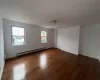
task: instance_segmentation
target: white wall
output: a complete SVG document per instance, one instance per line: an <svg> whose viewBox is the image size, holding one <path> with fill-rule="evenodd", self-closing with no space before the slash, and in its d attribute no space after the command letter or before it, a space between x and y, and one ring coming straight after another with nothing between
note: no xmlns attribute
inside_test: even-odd
<svg viewBox="0 0 100 80"><path fill-rule="evenodd" d="M57 48L61 48L60 49L65 51L68 52L75 54L78 54L79 46L79 39L80 27L78 26L74 27L64 28L57 29Z"/></svg>
<svg viewBox="0 0 100 80"><path fill-rule="evenodd" d="M57 29L54 29L54 47L57 48Z"/></svg>
<svg viewBox="0 0 100 80"><path fill-rule="evenodd" d="M42 48L47 47L45 48L54 47L54 30L52 29L48 29L39 27L34 25L22 23L9 20L4 19L3 21L4 27L4 37L5 47L5 51L7 58L15 57L16 55L16 53L18 53L31 50ZM11 26L13 26L24 27L26 31L26 44L21 46L12 46L11 39ZM42 44L41 41L41 30L46 30L47 32L48 38L48 42L46 44Z"/></svg>
<svg viewBox="0 0 100 80"><path fill-rule="evenodd" d="M1 77L4 65L4 49L3 36L3 29L2 18L0 16L0 80L1 80Z"/></svg>
<svg viewBox="0 0 100 80"><path fill-rule="evenodd" d="M91 57L96 58L100 60L100 24L96 24L94 25L82 26L81 29L80 44L80 52L79 50L80 54L84 54L83 55Z"/></svg>

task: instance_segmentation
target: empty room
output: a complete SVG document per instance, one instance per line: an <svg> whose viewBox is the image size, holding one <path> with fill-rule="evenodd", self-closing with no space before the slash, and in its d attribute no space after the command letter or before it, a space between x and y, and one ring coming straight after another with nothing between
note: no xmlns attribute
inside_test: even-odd
<svg viewBox="0 0 100 80"><path fill-rule="evenodd" d="M100 0L0 0L0 80L100 80Z"/></svg>

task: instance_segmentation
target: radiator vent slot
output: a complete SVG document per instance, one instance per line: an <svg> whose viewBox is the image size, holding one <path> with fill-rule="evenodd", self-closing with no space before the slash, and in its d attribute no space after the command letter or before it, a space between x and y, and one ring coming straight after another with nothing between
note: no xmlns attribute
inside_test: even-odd
<svg viewBox="0 0 100 80"><path fill-rule="evenodd" d="M17 53L16 56L20 56L24 54L25 53Z"/></svg>

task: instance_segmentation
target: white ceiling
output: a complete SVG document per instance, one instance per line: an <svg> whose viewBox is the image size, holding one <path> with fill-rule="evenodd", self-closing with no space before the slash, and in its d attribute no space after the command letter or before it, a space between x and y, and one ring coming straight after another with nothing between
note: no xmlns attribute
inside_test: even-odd
<svg viewBox="0 0 100 80"><path fill-rule="evenodd" d="M100 0L0 0L0 12L1 14L4 18L16 21L32 24L38 25L42 27L52 28L59 27L64 27L73 26L84 25L98 23L100 22ZM52 24L49 22L53 20L57 20L58 21L57 25Z"/></svg>

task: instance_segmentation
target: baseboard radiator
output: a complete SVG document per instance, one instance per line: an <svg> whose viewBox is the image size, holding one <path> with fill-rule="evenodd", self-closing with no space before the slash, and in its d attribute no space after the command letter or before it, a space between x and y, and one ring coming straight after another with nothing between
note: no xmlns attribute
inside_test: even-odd
<svg viewBox="0 0 100 80"><path fill-rule="evenodd" d="M43 50L50 49L45 47L43 48L42 48L31 50L23 52L17 53L16 52L16 56L21 56L22 55L31 53Z"/></svg>

